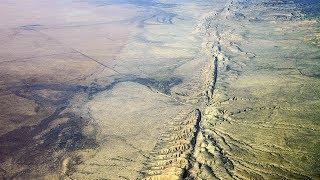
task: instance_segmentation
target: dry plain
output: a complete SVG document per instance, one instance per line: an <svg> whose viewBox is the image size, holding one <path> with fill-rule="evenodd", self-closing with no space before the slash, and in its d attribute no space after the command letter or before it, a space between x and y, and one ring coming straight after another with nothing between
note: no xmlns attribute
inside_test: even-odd
<svg viewBox="0 0 320 180"><path fill-rule="evenodd" d="M6 179L316 179L320 178L319 156L320 150L320 128L319 124L320 100L319 21L317 15L319 4L306 1L232 0L192 1L186 0L160 1L128 0L41 1L29 0L23 2L0 0L0 164L0 177Z"/></svg>

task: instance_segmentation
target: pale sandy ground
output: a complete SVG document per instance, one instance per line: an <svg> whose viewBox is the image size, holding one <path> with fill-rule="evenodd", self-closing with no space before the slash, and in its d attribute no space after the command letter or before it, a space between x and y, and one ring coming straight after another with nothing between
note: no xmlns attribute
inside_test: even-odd
<svg viewBox="0 0 320 180"><path fill-rule="evenodd" d="M187 114L182 116L181 120L173 123L172 128L176 132L164 140L161 147L154 159L150 161L146 169L147 179L293 179L319 179L319 173L319 110L319 64L319 41L307 42L306 37L311 36L315 37L317 33L317 21L303 19L303 15L295 9L293 4L284 4L280 2L264 3L239 3L235 1L229 1L221 11L212 12L205 17L200 27L205 39L204 48L212 58L212 76L208 81L208 103L200 108L201 119Z"/></svg>
<svg viewBox="0 0 320 180"><path fill-rule="evenodd" d="M1 92L0 131L0 174L3 178L42 179L258 179L319 179L319 110L319 43L317 39L317 21L304 19L303 14L291 3L260 1L171 1L118 3L104 3L100 1L37 1L29 0L24 2L12 1L0 1L1 14L0 19L0 88Z"/></svg>
<svg viewBox="0 0 320 180"><path fill-rule="evenodd" d="M2 47L0 51L1 57L2 104L1 119L1 172L4 177L13 177L30 178L35 177L84 179L105 178L117 179L126 177L131 178L141 176L141 171L159 139L159 134L166 131L166 124L181 111L192 109L193 104L188 102L197 102L201 96L203 84L202 70L209 61L198 54L201 50L201 39L194 34L194 27L203 12L189 13L190 8L200 8L193 3L169 7L168 10L153 6L141 7L131 4L115 4L101 6L95 3L77 2L27 1L23 3L11 1L0 4L6 17L1 17L1 35ZM180 14L173 14L175 10Z"/></svg>

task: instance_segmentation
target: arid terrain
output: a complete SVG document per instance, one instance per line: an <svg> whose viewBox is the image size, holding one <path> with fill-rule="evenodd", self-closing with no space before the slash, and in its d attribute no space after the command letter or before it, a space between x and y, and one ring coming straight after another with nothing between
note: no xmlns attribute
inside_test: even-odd
<svg viewBox="0 0 320 180"><path fill-rule="evenodd" d="M208 1L170 0L50 0L36 1L0 0L0 179L64 179L68 180L97 179L148 179L152 180L187 179L320 179L320 48L319 3L311 0L214 0Z"/></svg>

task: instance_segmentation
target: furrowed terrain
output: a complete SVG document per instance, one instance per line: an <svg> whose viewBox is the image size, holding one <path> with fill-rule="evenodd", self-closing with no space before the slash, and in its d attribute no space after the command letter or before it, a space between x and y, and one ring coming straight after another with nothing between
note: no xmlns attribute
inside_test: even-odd
<svg viewBox="0 0 320 180"><path fill-rule="evenodd" d="M171 130L163 135L163 142L158 145L154 156L148 164L145 171L146 179L318 179L320 174L319 161L319 101L320 88L319 71L320 67L319 54L319 40L307 41L308 37L317 37L317 21L304 18L303 12L299 10L293 2L269 1L230 1L221 10L212 12L206 16L199 26L204 39L204 47L211 61L207 90L204 94L208 102L197 109L178 116L171 125Z"/></svg>
<svg viewBox="0 0 320 180"><path fill-rule="evenodd" d="M187 0L161 1L127 0L121 1L105 0L38 2L30 0L22 3L16 1L0 3L0 8L6 16L0 17L0 78L0 123L0 177L6 179L242 179L320 179L319 154L320 128L319 124L320 98L319 22L318 17L319 4L307 1L235 0L191 1Z"/></svg>

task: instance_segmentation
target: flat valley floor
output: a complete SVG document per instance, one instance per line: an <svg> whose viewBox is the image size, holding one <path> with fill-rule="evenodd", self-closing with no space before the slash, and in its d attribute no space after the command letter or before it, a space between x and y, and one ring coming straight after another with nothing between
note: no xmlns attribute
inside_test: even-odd
<svg viewBox="0 0 320 180"><path fill-rule="evenodd" d="M210 1L186 0L92 0L72 1L0 0L0 179L64 179L68 180L91 179L239 179L320 179L320 48L319 3L308 0L299 1L261 0L214 0Z"/></svg>

